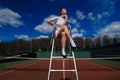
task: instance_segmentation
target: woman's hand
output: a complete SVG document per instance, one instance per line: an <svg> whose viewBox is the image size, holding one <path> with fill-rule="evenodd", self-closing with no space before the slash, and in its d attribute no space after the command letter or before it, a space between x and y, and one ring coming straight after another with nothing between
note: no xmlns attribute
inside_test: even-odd
<svg viewBox="0 0 120 80"><path fill-rule="evenodd" d="M51 20L46 21L51 25L53 25L53 21Z"/></svg>
<svg viewBox="0 0 120 80"><path fill-rule="evenodd" d="M64 21L63 25L66 25L68 18L68 16L66 15L64 15L65 19L64 17Z"/></svg>
<svg viewBox="0 0 120 80"><path fill-rule="evenodd" d="M68 16L66 14L65 17L66 21L68 18Z"/></svg>
<svg viewBox="0 0 120 80"><path fill-rule="evenodd" d="M56 30L58 29L58 25L57 27L54 23L53 25Z"/></svg>

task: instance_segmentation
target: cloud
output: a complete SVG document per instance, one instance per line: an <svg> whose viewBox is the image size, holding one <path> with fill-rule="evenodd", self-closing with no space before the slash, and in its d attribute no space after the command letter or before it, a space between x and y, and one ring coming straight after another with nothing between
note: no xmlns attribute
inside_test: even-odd
<svg viewBox="0 0 120 80"><path fill-rule="evenodd" d="M75 19L72 17L69 18L69 23L76 24L77 23L77 19Z"/></svg>
<svg viewBox="0 0 120 80"><path fill-rule="evenodd" d="M79 37L83 37L83 34L82 33L78 34L80 33L74 33L73 35L72 33L72 38Z"/></svg>
<svg viewBox="0 0 120 80"><path fill-rule="evenodd" d="M92 21L92 26L94 26L94 29L98 29L97 26L100 25L104 26L107 25L109 17L110 17L110 14L109 13L105 11L105 12L98 13L96 12L89 12L88 14L88 18L87 19L91 21Z"/></svg>
<svg viewBox="0 0 120 80"><path fill-rule="evenodd" d="M114 4L118 3L118 0L89 0L89 4L93 6L97 6L92 9L94 10L89 13L88 14L88 19L92 21L92 25L95 26L97 26L99 24L102 26L108 25L107 24L109 20L109 16L110 17L115 14L115 7L116 5Z"/></svg>
<svg viewBox="0 0 120 80"><path fill-rule="evenodd" d="M89 20L94 21L95 19L95 17L94 17L92 12L89 12L88 15L88 19L91 19Z"/></svg>
<svg viewBox="0 0 120 80"><path fill-rule="evenodd" d="M98 37L98 35L97 34L93 34L94 38Z"/></svg>
<svg viewBox="0 0 120 80"><path fill-rule="evenodd" d="M76 28L74 28L70 31L72 31L72 34L77 33L78 33L78 29Z"/></svg>
<svg viewBox="0 0 120 80"><path fill-rule="evenodd" d="M103 12L102 15L104 17L109 17L110 16L109 12L105 11L107 12Z"/></svg>
<svg viewBox="0 0 120 80"><path fill-rule="evenodd" d="M20 19L23 17L17 13L13 11L8 8L0 8L0 27L4 26L5 25L10 25L14 27L19 27L17 26L23 25L23 23Z"/></svg>
<svg viewBox="0 0 120 80"><path fill-rule="evenodd" d="M97 7L94 9L97 9L98 11L98 9L109 13L109 16L113 15L115 12L115 4L118 3L119 0L89 0L90 4L95 5L97 4Z"/></svg>
<svg viewBox="0 0 120 80"><path fill-rule="evenodd" d="M97 15L98 19L102 19L102 15L100 14Z"/></svg>
<svg viewBox="0 0 120 80"><path fill-rule="evenodd" d="M80 24L77 19L76 19L72 17L69 18L69 23L73 24L75 27L80 27Z"/></svg>
<svg viewBox="0 0 120 80"><path fill-rule="evenodd" d="M77 10L76 13L77 18L80 20L84 20L86 16L83 14L84 13L79 10Z"/></svg>
<svg viewBox="0 0 120 80"><path fill-rule="evenodd" d="M22 35L14 35L15 38L24 40L28 41L26 40L34 39L47 38L49 38L49 36L43 35L38 36L33 38L31 38L27 35L26 35L20 34Z"/></svg>
<svg viewBox="0 0 120 80"><path fill-rule="evenodd" d="M86 33L86 31L82 29L80 30L80 34L77 28L73 28L72 31L72 38L79 37L81 37L82 36L83 38L83 33Z"/></svg>
<svg viewBox="0 0 120 80"><path fill-rule="evenodd" d="M4 27L1 25L0 23L0 27Z"/></svg>
<svg viewBox="0 0 120 80"><path fill-rule="evenodd" d="M49 36L41 35L37 37L34 38L36 39L45 38L49 38Z"/></svg>
<svg viewBox="0 0 120 80"><path fill-rule="evenodd" d="M115 3L117 3L117 0L101 0L103 1L98 0L98 1L101 5L103 8L104 6L103 10L106 10L109 14L109 16L113 15L115 12Z"/></svg>
<svg viewBox="0 0 120 80"><path fill-rule="evenodd" d="M120 37L120 21L116 22L113 22L110 24L106 26L106 27L101 30L100 31L100 32L102 36L107 35L109 35L107 36L114 38L112 37L116 36Z"/></svg>
<svg viewBox="0 0 120 80"><path fill-rule="evenodd" d="M93 12L89 12L88 15L88 19L94 22L96 22L97 19L100 19L98 20L105 18L105 17L109 17L111 15L107 12L98 13L98 15L96 11L96 14L97 16L94 15Z"/></svg>
<svg viewBox="0 0 120 80"><path fill-rule="evenodd" d="M53 28L52 26L47 23L47 20L51 18L56 17L56 15L50 15L50 16L44 19L42 23L42 24L37 25L34 29L37 31L41 32L42 33L48 33L52 32ZM75 27L80 27L80 23L76 20L78 19L75 19L72 17L69 18L69 23L73 24Z"/></svg>
<svg viewBox="0 0 120 80"><path fill-rule="evenodd" d="M48 17L43 20L42 24L37 25L34 29L42 33L48 33L52 32L53 28L53 26L49 25L47 22L48 19L56 16L54 15L52 15Z"/></svg>
<svg viewBox="0 0 120 80"><path fill-rule="evenodd" d="M83 29L80 29L80 33L85 33L87 32Z"/></svg>
<svg viewBox="0 0 120 80"><path fill-rule="evenodd" d="M41 25L37 25L34 29L42 33L48 33L52 32L52 30L51 26L46 23L48 22L43 22Z"/></svg>
<svg viewBox="0 0 120 80"><path fill-rule="evenodd" d="M18 39L28 40L32 39L27 35L14 35L14 37L16 37Z"/></svg>

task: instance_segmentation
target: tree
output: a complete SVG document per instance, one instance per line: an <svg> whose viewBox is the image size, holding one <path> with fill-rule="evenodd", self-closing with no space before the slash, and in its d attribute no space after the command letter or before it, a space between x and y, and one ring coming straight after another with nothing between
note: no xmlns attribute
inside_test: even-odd
<svg viewBox="0 0 120 80"><path fill-rule="evenodd" d="M103 40L104 45L110 45L111 44L110 41L109 37L106 35L104 35Z"/></svg>
<svg viewBox="0 0 120 80"><path fill-rule="evenodd" d="M86 46L87 49L92 48L93 44L93 39L91 37L87 37L85 40Z"/></svg>
<svg viewBox="0 0 120 80"><path fill-rule="evenodd" d="M74 40L76 44L76 45L78 48L79 49L83 49L84 47L84 42L83 37L75 37Z"/></svg>
<svg viewBox="0 0 120 80"><path fill-rule="evenodd" d="M95 38L94 42L95 40L94 44L95 42L95 47L100 47L101 45L100 37L96 37L98 38Z"/></svg>

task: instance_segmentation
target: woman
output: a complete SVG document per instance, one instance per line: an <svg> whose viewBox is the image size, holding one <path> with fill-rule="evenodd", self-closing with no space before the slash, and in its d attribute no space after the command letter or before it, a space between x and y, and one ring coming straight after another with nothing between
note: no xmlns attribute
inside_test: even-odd
<svg viewBox="0 0 120 80"><path fill-rule="evenodd" d="M48 20L48 23L54 26L56 30L55 32L55 36L56 38L60 38L62 43L62 54L63 58L66 58L67 56L65 52L66 41L67 37L70 41L71 46L75 48L76 46L72 38L71 37L66 24L67 24L67 19L68 19L67 15L67 11L64 7L61 11L61 16L52 18ZM55 21L55 25L54 23Z"/></svg>

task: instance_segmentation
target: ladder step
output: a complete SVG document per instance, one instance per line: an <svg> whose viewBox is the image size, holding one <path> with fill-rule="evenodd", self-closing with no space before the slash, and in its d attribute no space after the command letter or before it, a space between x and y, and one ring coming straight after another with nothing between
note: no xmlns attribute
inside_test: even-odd
<svg viewBox="0 0 120 80"><path fill-rule="evenodd" d="M49 71L55 72L53 71L57 72L60 71L58 72L63 71L61 72L66 71L68 71L72 72L77 70L72 69L68 70L58 69L52 69Z"/></svg>
<svg viewBox="0 0 120 80"><path fill-rule="evenodd" d="M63 59L63 56L54 56L51 58L56 58ZM67 58L73 58L73 56L67 56Z"/></svg>

